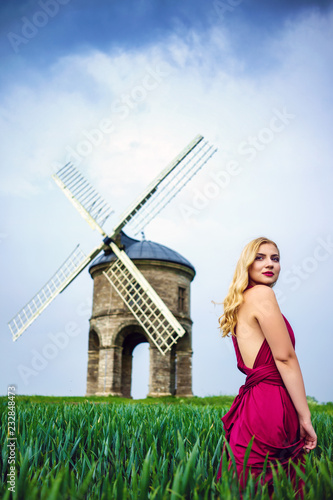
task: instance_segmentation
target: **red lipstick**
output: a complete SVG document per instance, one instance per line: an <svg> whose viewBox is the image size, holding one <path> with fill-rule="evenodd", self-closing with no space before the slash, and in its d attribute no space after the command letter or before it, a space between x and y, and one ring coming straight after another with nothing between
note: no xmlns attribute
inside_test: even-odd
<svg viewBox="0 0 333 500"><path fill-rule="evenodd" d="M263 274L269 277L273 276L275 274L271 272L267 272L263 273Z"/></svg>

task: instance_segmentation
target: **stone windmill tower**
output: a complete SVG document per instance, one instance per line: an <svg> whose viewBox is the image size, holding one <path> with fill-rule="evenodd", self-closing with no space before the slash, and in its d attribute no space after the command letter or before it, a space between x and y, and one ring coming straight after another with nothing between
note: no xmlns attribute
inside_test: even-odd
<svg viewBox="0 0 333 500"><path fill-rule="evenodd" d="M88 269L94 281L93 304L92 316L90 320L87 384L87 395L113 395L131 397L132 354L135 347L142 342L148 342L150 358L149 385L149 396L153 397L170 395L185 396L192 396L192 362L190 300L190 285L195 275L195 269L186 259L176 252L162 245L149 241L130 238L121 231L120 236L120 245L183 327L186 332L164 356L154 344L142 327L102 273L116 258L114 252L109 252L96 259Z"/></svg>
<svg viewBox="0 0 333 500"><path fill-rule="evenodd" d="M53 276L40 290L14 317L8 324L15 342L22 334L54 299L61 292L91 263L90 271L94 281L94 302L89 335L88 394L118 394L130 397L131 381L131 358L134 347L141 342L148 341L150 345L150 396L157 396L166 394L191 395L191 331L190 306L190 285L195 273L193 266L176 252L155 243L135 240L122 233L125 227L133 231L134 236L145 228L207 162L217 150L198 134L162 171L122 215L118 223L108 235L103 228L105 222L113 211L70 162L53 175L53 179L87 222L103 236L103 241L86 256L78 246ZM94 260L102 252L102 258Z"/></svg>

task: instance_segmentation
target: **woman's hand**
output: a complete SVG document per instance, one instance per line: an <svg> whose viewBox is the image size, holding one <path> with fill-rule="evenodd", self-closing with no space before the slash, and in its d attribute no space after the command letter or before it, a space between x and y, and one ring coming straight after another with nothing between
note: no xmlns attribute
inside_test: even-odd
<svg viewBox="0 0 333 500"><path fill-rule="evenodd" d="M317 436L311 423L311 421L300 421L300 439L304 438L304 445L303 449L308 453L312 450L317 446Z"/></svg>

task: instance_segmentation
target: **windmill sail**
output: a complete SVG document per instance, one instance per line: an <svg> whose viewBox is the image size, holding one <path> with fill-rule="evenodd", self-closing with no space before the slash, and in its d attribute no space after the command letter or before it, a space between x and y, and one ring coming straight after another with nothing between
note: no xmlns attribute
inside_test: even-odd
<svg viewBox="0 0 333 500"><path fill-rule="evenodd" d="M124 251L120 250L114 243L111 243L111 247L117 258L104 273L105 276L142 326L151 340L163 355L170 349L185 332L184 328L180 324L138 269L129 258Z"/></svg>
<svg viewBox="0 0 333 500"><path fill-rule="evenodd" d="M97 229L104 237L106 234L103 229L103 226L108 218L113 212L113 211L97 192L91 187L87 181L75 167L70 162L52 176L55 181L69 199L87 221L93 229Z"/></svg>
<svg viewBox="0 0 333 500"><path fill-rule="evenodd" d="M79 247L79 244L62 265L47 283L42 288L16 315L8 324L13 336L14 342L31 324L54 299L59 293L63 291L103 248L103 244L98 247L87 257Z"/></svg>
<svg viewBox="0 0 333 500"><path fill-rule="evenodd" d="M162 354L168 351L177 340L185 331L130 259L112 241L127 224L131 224L136 234L154 218L207 162L217 150L206 141L199 134L188 145L157 177L123 215L109 237L102 227L113 211L109 206L70 162L52 176L65 194L93 229L97 229L104 237L103 243L86 257L77 247L53 277L19 312L8 324L15 341L57 295L62 292L106 245L110 245L118 258L105 273L107 277Z"/></svg>
<svg viewBox="0 0 333 500"><path fill-rule="evenodd" d="M139 233L180 191L203 166L210 159L217 149L209 144L201 135L197 135L189 144L157 177L121 217L121 222L114 229L114 234L116 234L126 225L133 229L135 235Z"/></svg>

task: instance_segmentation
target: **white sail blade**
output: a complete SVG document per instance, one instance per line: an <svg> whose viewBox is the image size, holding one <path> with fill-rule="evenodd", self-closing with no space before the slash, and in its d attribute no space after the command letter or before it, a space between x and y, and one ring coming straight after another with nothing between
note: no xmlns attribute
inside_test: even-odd
<svg viewBox="0 0 333 500"><path fill-rule="evenodd" d="M217 150L206 141L204 141L202 136L198 135L193 140L159 175L148 187L145 191L129 208L121 217L121 222L114 229L114 234L117 234L125 225L130 224L135 234L139 233L171 200L189 181L203 166Z"/></svg>
<svg viewBox="0 0 333 500"><path fill-rule="evenodd" d="M137 235L183 188L192 178L207 162L217 150L206 142L202 142L196 149L191 152L186 162L182 162L164 181L160 183L155 193L143 207L129 222L130 229Z"/></svg>
<svg viewBox="0 0 333 500"><path fill-rule="evenodd" d="M139 270L129 258L124 251L120 250L114 243L110 245L118 260L112 262L108 270L103 273L138 321L144 329L149 337L163 355L169 350L185 332L184 328L180 324L142 274Z"/></svg>
<svg viewBox="0 0 333 500"><path fill-rule="evenodd" d="M86 257L78 245L59 269L35 296L24 306L8 324L13 336L13 341L16 341L19 336L24 332L41 313L54 299L57 295L65 289L76 277L98 254L103 249L103 243Z"/></svg>
<svg viewBox="0 0 333 500"><path fill-rule="evenodd" d="M70 163L68 163L54 175L52 177L63 192L93 229L97 229L103 236L106 236L103 226L110 215L114 212L102 198L89 184L79 171Z"/></svg>

